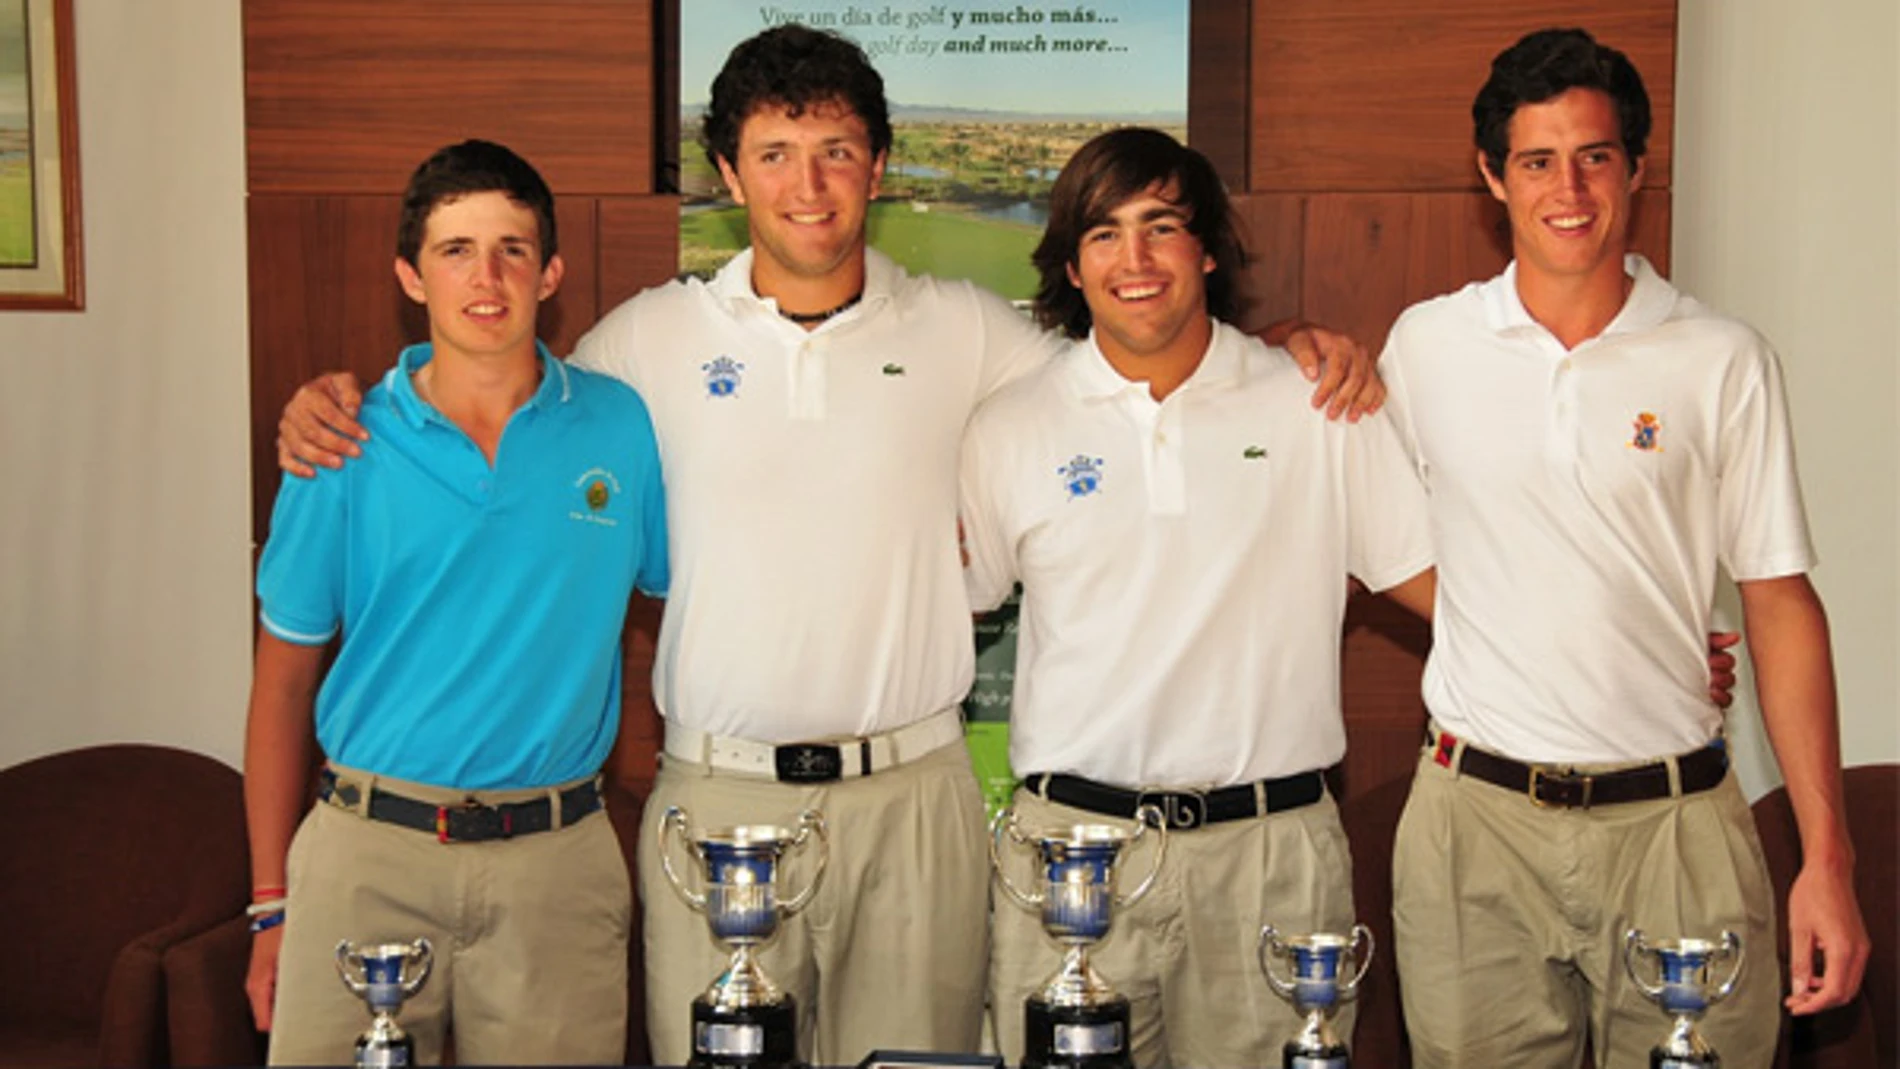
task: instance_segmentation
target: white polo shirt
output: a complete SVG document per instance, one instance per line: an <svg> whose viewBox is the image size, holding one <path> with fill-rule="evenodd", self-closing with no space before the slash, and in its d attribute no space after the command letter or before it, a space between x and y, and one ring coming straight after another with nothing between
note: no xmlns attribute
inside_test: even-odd
<svg viewBox="0 0 1900 1069"><path fill-rule="evenodd" d="M861 303L809 332L778 316L775 302L752 292L750 249L708 281L675 282L635 296L605 317L579 342L574 363L619 377L639 390L653 417L663 463L674 571L656 652L654 690L667 719L712 734L778 742L877 733L911 724L960 700L972 681L974 650L956 540L956 468L962 432L977 403L1003 383L1039 365L1059 344L1001 299L969 283L911 276L874 250L869 254Z"/></svg>
<svg viewBox="0 0 1900 1069"><path fill-rule="evenodd" d="M1526 312L1517 294L1515 263L1497 278L1412 307L1396 323L1380 365L1391 390L1391 408L1427 486L1440 570L1433 646L1424 681L1425 703L1443 727L1481 746L1527 761L1606 762L1647 759L1704 746L1721 730L1722 713L1707 697L1706 640L1719 560L1738 582L1803 573L1815 563L1796 475L1780 369L1775 354L1757 333L1679 293L1638 256L1626 265L1635 282L1623 309L1602 334L1569 351Z"/></svg>
<svg viewBox="0 0 1900 1069"><path fill-rule="evenodd" d="M1423 493L1389 422L1377 416L1355 425L1329 421L1309 406L1310 387L1288 354L1217 322L1210 348L1196 372L1162 402L1112 369L1091 340L1074 344L1050 366L1001 392L980 409L964 442L963 501L972 605L993 608L1019 579L1024 586L1012 709L1011 762L1019 772L1063 772L1123 786L1215 787L1331 766L1346 750L1339 691L1341 631L1349 572L1377 590L1412 577L1432 564Z"/></svg>

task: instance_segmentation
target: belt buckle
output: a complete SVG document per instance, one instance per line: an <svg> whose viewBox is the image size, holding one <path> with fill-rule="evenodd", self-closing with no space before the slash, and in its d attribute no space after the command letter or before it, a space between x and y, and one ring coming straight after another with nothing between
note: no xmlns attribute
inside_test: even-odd
<svg viewBox="0 0 1900 1069"><path fill-rule="evenodd" d="M774 763L776 776L781 782L800 783L825 783L842 780L842 748L834 744L787 744L774 747Z"/></svg>
<svg viewBox="0 0 1900 1069"><path fill-rule="evenodd" d="M513 833L511 813L498 807L491 807L472 798L468 798L454 805L442 805L437 807L435 828L439 842L446 844L452 841L476 841L495 838L510 839ZM455 833L458 815L461 819L460 835Z"/></svg>
<svg viewBox="0 0 1900 1069"><path fill-rule="evenodd" d="M1195 830L1207 824L1207 807L1205 795L1199 791L1170 791L1142 791L1137 793L1136 804L1136 816L1139 820L1140 810L1146 806L1153 806L1161 813L1166 830L1171 831Z"/></svg>
<svg viewBox="0 0 1900 1069"><path fill-rule="evenodd" d="M1536 807L1550 809L1589 809L1592 802L1594 776L1590 774L1579 774L1572 770L1556 771L1542 765L1531 765L1527 791L1530 800ZM1577 785L1581 787L1581 799L1576 801L1546 799L1540 790L1540 784L1556 784Z"/></svg>

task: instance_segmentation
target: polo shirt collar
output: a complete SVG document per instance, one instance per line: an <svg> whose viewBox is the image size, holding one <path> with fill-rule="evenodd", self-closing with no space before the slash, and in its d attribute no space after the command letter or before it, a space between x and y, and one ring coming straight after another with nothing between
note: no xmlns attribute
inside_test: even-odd
<svg viewBox="0 0 1900 1069"><path fill-rule="evenodd" d="M715 275L710 284L713 294L736 311L748 307L762 309L776 316L778 311L776 301L758 295L753 288L750 278L754 261L754 249L749 246L730 260ZM890 301L904 275L903 269L882 252L867 247L865 254L865 274L863 295L859 307L868 308Z"/></svg>
<svg viewBox="0 0 1900 1069"><path fill-rule="evenodd" d="M442 416L416 394L412 376L433 359L432 343L419 343L403 348L396 364L384 376L382 384L390 396L397 412L412 425L419 428L431 419L440 420ZM545 408L567 403L573 398L569 370L564 362L555 358L542 342L537 339L535 345L542 372L540 384L522 408Z"/></svg>
<svg viewBox="0 0 1900 1069"><path fill-rule="evenodd" d="M1630 252L1625 258L1625 270L1634 282L1622 308L1598 337L1645 331L1661 324L1673 311L1679 295L1677 290L1657 273L1645 257ZM1486 324L1495 332L1501 334L1544 329L1523 306L1515 283L1518 264L1514 259L1500 275L1480 286Z"/></svg>
<svg viewBox="0 0 1900 1069"><path fill-rule="evenodd" d="M1077 344L1070 362L1071 379L1078 396L1085 400L1101 400L1113 397L1132 389L1147 395L1148 384L1127 379L1114 369L1100 350L1093 328L1088 338ZM1222 385L1243 378L1244 368L1234 329L1214 319L1208 348L1196 369L1176 391Z"/></svg>

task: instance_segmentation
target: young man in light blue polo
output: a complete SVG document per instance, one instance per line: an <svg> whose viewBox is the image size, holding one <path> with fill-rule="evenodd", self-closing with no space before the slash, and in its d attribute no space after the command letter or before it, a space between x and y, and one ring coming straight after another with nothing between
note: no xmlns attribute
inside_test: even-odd
<svg viewBox="0 0 1900 1069"><path fill-rule="evenodd" d="M438 1061L448 1032L463 1064L619 1064L625 1047L627 940L632 897L619 845L602 811L597 776L620 727L620 628L632 589L663 594L668 581L666 527L657 451L645 404L628 386L557 362L534 337L537 308L562 281L550 191L530 165L502 146L472 140L440 150L421 165L406 190L395 271L405 292L429 311L431 342L406 349L362 407L381 448L360 463L281 486L258 576L261 617L245 762L256 921L248 990L259 1025L271 1031L271 1064L344 1064L369 1017L331 965L338 942L432 942L435 973L401 1014L422 1062ZM324 762L317 806L304 814L313 725ZM322 651L340 633L342 646L326 678Z"/></svg>

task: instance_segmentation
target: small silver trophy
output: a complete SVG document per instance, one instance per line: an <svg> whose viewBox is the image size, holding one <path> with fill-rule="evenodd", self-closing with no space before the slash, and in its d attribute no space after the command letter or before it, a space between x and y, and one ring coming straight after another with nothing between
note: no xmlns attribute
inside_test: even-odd
<svg viewBox="0 0 1900 1069"><path fill-rule="evenodd" d="M1695 1027L1710 1006L1733 993L1743 965L1743 948L1738 934L1724 930L1719 941L1688 938L1650 942L1640 929L1632 929L1626 934L1624 959L1627 971L1637 988L1674 1018L1671 1032L1662 1044L1651 1049L1650 1069L1718 1069L1721 1062L1718 1054ZM1714 981L1713 965L1726 959L1732 963L1722 981ZM1647 979L1638 968L1638 959L1649 959L1656 982Z"/></svg>
<svg viewBox="0 0 1900 1069"><path fill-rule="evenodd" d="M705 915L715 940L732 951L728 966L692 1005L693 1067L777 1067L797 1065L796 1000L765 975L758 962L756 949L775 935L780 922L808 904L828 863L828 841L823 817L813 809L801 813L796 830L762 824L690 832L686 810L672 805L659 818L659 856L668 881L692 909ZM776 879L778 863L791 850L802 847L814 833L820 845L810 885L797 895L779 898ZM698 861L704 892L691 890L674 870L668 846L677 834Z"/></svg>
<svg viewBox="0 0 1900 1069"><path fill-rule="evenodd" d="M1031 837L1019 828L1013 808L1001 811L993 821L990 847L993 871L1006 894L1027 909L1040 912L1044 931L1066 949L1059 969L1041 989L1025 1001L1025 1069L1059 1066L1093 1069L1133 1069L1129 1053L1129 1002L1104 980L1089 961L1088 949L1109 934L1113 908L1132 906L1149 892L1166 852L1165 820L1157 806L1142 806L1132 831L1109 825L1076 825ZM1119 865L1126 852L1152 828L1158 839L1148 875L1127 895L1114 892ZM1025 894L1006 875L1001 853L1004 836L1038 854L1039 871L1036 889Z"/></svg>
<svg viewBox="0 0 1900 1069"><path fill-rule="evenodd" d="M397 1024L396 1017L405 1001L421 989L432 969L433 949L426 937L410 943L387 943L358 947L346 939L336 947L336 965L340 977L349 990L367 1003L373 1015L370 1029L358 1037L355 1044L355 1065L360 1069L401 1069L415 1064L414 1039Z"/></svg>
<svg viewBox="0 0 1900 1069"><path fill-rule="evenodd" d="M1285 938L1270 924L1263 927L1256 946L1260 964L1269 984L1278 995L1289 1000L1304 1019L1299 1033L1283 1047L1283 1069L1350 1069L1349 1049L1333 1029L1332 1016L1340 1004L1354 998L1370 964L1374 948L1371 931L1363 924L1355 924L1349 937L1325 932ZM1273 966L1276 960L1290 961L1292 978L1283 977ZM1358 962L1349 978L1342 972L1342 963Z"/></svg>

